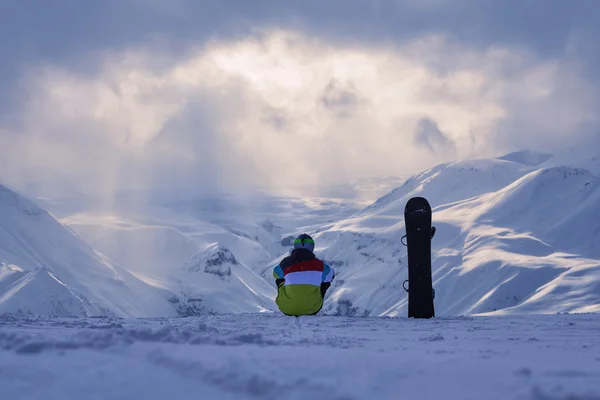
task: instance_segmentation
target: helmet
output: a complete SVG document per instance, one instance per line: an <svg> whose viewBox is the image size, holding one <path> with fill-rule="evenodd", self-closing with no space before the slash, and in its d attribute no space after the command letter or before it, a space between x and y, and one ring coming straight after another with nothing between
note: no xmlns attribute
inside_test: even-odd
<svg viewBox="0 0 600 400"><path fill-rule="evenodd" d="M300 248L306 249L312 252L314 251L315 243L311 236L310 236L306 234L300 234L294 241L294 249L302 249Z"/></svg>

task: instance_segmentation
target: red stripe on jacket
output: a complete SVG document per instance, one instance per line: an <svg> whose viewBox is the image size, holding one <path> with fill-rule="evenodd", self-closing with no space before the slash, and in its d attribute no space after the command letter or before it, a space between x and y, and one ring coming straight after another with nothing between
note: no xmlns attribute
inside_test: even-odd
<svg viewBox="0 0 600 400"><path fill-rule="evenodd" d="M323 272L324 268L324 263L317 259L307 261L294 264L288 267L284 271L284 275L295 272L314 271Z"/></svg>

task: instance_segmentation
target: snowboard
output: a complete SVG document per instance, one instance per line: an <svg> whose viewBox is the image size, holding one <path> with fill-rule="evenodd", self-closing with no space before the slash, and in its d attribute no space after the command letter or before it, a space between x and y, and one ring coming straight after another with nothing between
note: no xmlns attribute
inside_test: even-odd
<svg viewBox="0 0 600 400"><path fill-rule="evenodd" d="M430 203L423 197L413 197L407 202L404 213L406 232L403 243L407 247L408 257L408 280L404 282L404 288L408 293L408 318L431 318L435 316L434 307L435 292L432 286L431 259L431 240L435 233L435 229L432 225L432 213Z"/></svg>

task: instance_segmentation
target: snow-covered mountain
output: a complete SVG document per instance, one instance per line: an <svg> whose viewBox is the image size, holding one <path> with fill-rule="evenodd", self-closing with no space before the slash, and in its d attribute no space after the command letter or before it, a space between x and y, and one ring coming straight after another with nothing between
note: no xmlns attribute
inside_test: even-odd
<svg viewBox="0 0 600 400"><path fill-rule="evenodd" d="M268 283L235 257L232 252L216 243L213 243L201 249L187 260L183 267L183 273L179 276L178 281L184 299L179 305L181 314L185 315L189 314L193 315L200 314L210 311L217 311L229 313L266 311L273 308L274 289Z"/></svg>
<svg viewBox="0 0 600 400"><path fill-rule="evenodd" d="M359 215L366 216L399 216L403 218L404 207L409 198L419 195L431 199L432 206L447 205L451 203L498 190L510 184L531 170L531 167L519 163L496 159L476 159L442 164L409 178L403 185L380 198L373 204L365 208Z"/></svg>
<svg viewBox="0 0 600 400"><path fill-rule="evenodd" d="M568 166L570 167L584 169L600 178L600 134L596 134L591 136L577 144L576 146L569 148L544 162L542 166L548 167L553 166Z"/></svg>
<svg viewBox="0 0 600 400"><path fill-rule="evenodd" d="M82 240L72 231L59 222L49 213L22 196L0 184L0 312L11 312L81 316L88 315L146 316L159 314L166 315L176 315L174 308L166 302L164 294L139 280L107 259Z"/></svg>
<svg viewBox="0 0 600 400"><path fill-rule="evenodd" d="M0 186L0 312L65 316L108 315L134 317L187 315L207 312L249 312L273 309L275 290L242 262L237 260L226 244L246 255L245 259L256 257L270 258L253 239L208 223L195 224L184 233L172 226L146 225L126 219L110 218L101 220L93 215L71 217L72 225L86 224L87 231L77 234L57 220L52 215L29 200L4 186ZM110 259L97 251L98 247L109 248L114 259ZM264 226L263 230L275 230L274 226Z"/></svg>
<svg viewBox="0 0 600 400"><path fill-rule="evenodd" d="M88 284L89 274L101 276L100 282L116 282L132 291L149 291L158 305L139 309L152 315L263 311L276 309L273 300L276 293L270 270L289 252L293 236L304 231L313 235L317 242L316 253L337 269L337 275L322 312L333 314L354 315L406 315L407 297L401 285L407 277L406 249L399 242L404 233L403 210L409 198L420 195L429 199L434 209L433 221L438 230L433 242L433 270L437 315L504 313L542 313L600 311L600 185L596 163L600 140L594 139L555 157L544 153L522 151L491 159L466 160L442 164L408 178L386 178L384 183L399 182L403 183L366 207L361 206L362 199L297 198L265 196L190 198L172 196L156 197L141 206L109 210L87 209L73 203L77 212L70 215L61 207L62 221L80 236L76 237L51 216L33 205L2 212L26 220L42 213L58 230L70 233L53 234L46 228L22 227L24 223L10 222L4 230L0 288L6 310L17 292L30 303L29 309L41 313L48 312L24 289L38 284L48 288L48 298L61 298L74 315L127 308L120 304L128 296L113 300L109 290L96 282ZM84 248L91 268L72 267L81 264L79 247ZM18 232L39 232L38 237L17 241ZM124 314L143 314L137 308ZM15 256L8 249L19 248ZM357 190L364 192L364 181Z"/></svg>
<svg viewBox="0 0 600 400"><path fill-rule="evenodd" d="M439 231L433 242L433 271L437 315L453 315L487 313L527 313L600 311L600 251L597 244L600 239L600 191L598 178L587 170L562 166L552 167L552 160L531 162L532 158L515 154L500 159L468 161L441 165L417 175L355 216L338 222L317 236L320 253L328 260L336 260L339 281L335 286L325 311L358 314L391 315L406 315L407 299L401 285L407 275L406 252L398 240L404 234L403 209L409 197L422 196L429 198L434 208L433 220Z"/></svg>
<svg viewBox="0 0 600 400"><path fill-rule="evenodd" d="M544 153L527 150L510 153L498 158L498 159L522 164L530 166L537 166L555 157L554 155L548 153Z"/></svg>
<svg viewBox="0 0 600 400"><path fill-rule="evenodd" d="M348 216L358 210L345 201L326 199L295 199L262 197L258 198L242 198L183 200L154 201L134 211L129 209L126 215L99 213L77 213L62 220L93 246L146 283L169 292L168 298L181 315L204 313L251 312L276 309L274 301L276 294L271 275L260 276L256 273L271 265L273 258L288 250L291 242L290 231L300 226L319 226L341 216Z"/></svg>

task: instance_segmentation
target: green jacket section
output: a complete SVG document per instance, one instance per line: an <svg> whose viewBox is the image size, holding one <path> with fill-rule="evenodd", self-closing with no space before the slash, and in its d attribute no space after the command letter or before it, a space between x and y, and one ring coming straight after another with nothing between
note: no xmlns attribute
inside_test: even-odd
<svg viewBox="0 0 600 400"><path fill-rule="evenodd" d="M278 295L276 299L276 303L281 311L285 314L290 316L313 315L320 311L323 306L323 298L320 287L309 284L296 284L294 285L281 285L278 289Z"/></svg>

